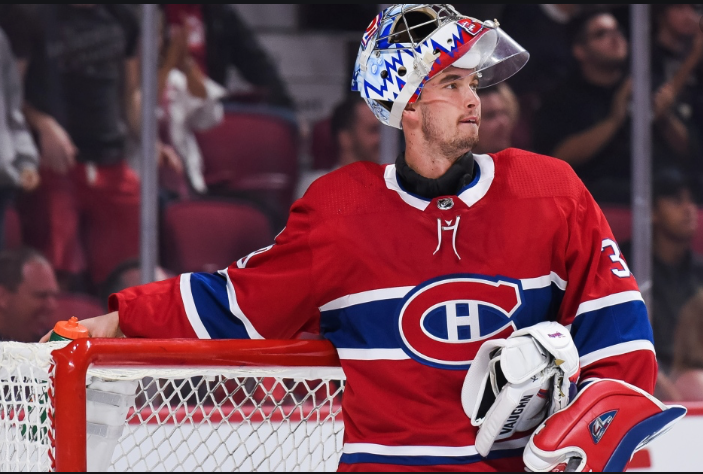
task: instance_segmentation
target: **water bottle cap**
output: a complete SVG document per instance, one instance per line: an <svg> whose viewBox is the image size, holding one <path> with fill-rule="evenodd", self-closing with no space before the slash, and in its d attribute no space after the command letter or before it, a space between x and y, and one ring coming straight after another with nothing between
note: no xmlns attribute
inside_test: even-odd
<svg viewBox="0 0 703 474"><path fill-rule="evenodd" d="M89 332L87 328L79 324L77 317L72 317L67 321L61 321L57 323L54 328L54 333L66 339L75 340L89 337Z"/></svg>

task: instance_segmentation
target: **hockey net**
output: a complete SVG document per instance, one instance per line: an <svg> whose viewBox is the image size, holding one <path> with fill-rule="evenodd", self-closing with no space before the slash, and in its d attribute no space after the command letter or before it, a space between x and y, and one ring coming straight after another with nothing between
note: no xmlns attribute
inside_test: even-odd
<svg viewBox="0 0 703 474"><path fill-rule="evenodd" d="M341 411L344 376L333 348L326 341L174 341L85 340L68 343L30 344L0 343L0 471L78 471L99 466L110 471L335 471L342 448L343 425ZM112 411L121 404L125 410L116 416Z"/></svg>

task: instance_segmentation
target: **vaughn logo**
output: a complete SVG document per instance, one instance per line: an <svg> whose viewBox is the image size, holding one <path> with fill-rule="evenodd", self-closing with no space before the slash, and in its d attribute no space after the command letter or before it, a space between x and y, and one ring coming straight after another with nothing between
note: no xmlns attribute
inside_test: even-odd
<svg viewBox="0 0 703 474"><path fill-rule="evenodd" d="M502 428L500 434L501 436L512 433L515 429L516 425L529 402L533 397L533 395L525 395L520 401L517 407L513 411Z"/></svg>
<svg viewBox="0 0 703 474"><path fill-rule="evenodd" d="M493 338L505 338L515 331L514 317L523 304L519 282L501 278L492 279L476 275L453 275L428 281L418 286L404 298L398 314L398 328L401 345L408 355L419 362L436 367L460 369L468 368L483 342Z"/></svg>
<svg viewBox="0 0 703 474"><path fill-rule="evenodd" d="M618 410L613 410L602 414L596 418L589 424L589 428L594 444L598 444L611 424Z"/></svg>

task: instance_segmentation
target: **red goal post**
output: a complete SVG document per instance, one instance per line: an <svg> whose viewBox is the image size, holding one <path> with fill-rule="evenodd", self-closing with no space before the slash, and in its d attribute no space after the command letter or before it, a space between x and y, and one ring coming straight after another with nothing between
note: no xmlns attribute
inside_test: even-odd
<svg viewBox="0 0 703 474"><path fill-rule="evenodd" d="M173 385L168 392L181 397L185 385L190 392L186 397L195 397L200 389L211 402L216 387L220 397L246 392L246 402L219 404L208 408L188 406L181 398L180 403L153 404L145 404L138 416L134 416L140 405L132 405L126 425L153 422L182 423L188 427L207 419L209 433L197 437L209 439L220 428L216 423L225 419L230 430L238 430L237 423L244 421L258 429L257 423L269 426L267 433L257 437L270 444L280 438L300 438L299 425L311 421L318 424L333 422L339 427L333 433L338 439L333 449L341 450L341 394L344 382L337 353L329 342L320 340L268 341L257 340L231 341L118 339L89 339L71 342L64 347L51 352L47 394L48 406L46 410L48 422L43 432L48 434L50 468L62 472L87 470L87 449L86 380L96 373L108 375L131 371L159 380L166 371L171 379L184 378L246 370L240 379L229 375L216 380L203 391L203 385L185 384ZM18 439L19 423L24 423L23 434L31 425L27 425L28 414L19 414L20 408L9 409L5 406L0 421L6 422L15 415L14 439ZM300 392L301 380L325 379L316 386L304 381L302 394L289 404L277 400L272 387L263 388L268 379L282 391L281 398ZM296 424L297 433L281 435L271 434L269 427L283 422L288 426ZM144 393L162 390L164 386L144 383L140 378L140 390ZM240 388L250 377L259 377L250 391ZM330 455L328 447L327 463L336 462L337 452ZM254 390L260 390L263 396L250 399ZM222 445L237 444L226 439L218 442ZM275 466L288 470L285 460ZM2 391L8 399L8 390L6 382ZM32 409L25 402L24 411L31 413ZM26 395L36 402L40 395ZM272 469L266 464L258 464L264 469ZM176 468L189 468L178 462ZM190 432L183 435L184 439L194 435ZM158 399L165 399L167 394L159 394ZM141 468L150 468L149 464L140 464ZM251 455L252 448L246 448L247 455ZM206 450L213 451L218 446L211 446ZM141 451L140 440L134 440ZM321 396L320 387L327 387ZM316 448L307 446L308 453ZM186 449L184 443L177 449Z"/></svg>

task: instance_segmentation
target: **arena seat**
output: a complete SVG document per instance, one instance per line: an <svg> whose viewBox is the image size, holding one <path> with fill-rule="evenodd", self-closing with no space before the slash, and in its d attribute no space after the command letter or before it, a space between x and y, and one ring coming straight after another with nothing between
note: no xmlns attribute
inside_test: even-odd
<svg viewBox="0 0 703 474"><path fill-rule="evenodd" d="M310 151L312 158L312 162L311 169L316 170L328 170L333 168L337 165L338 157L338 149L331 130L331 119L327 118L317 122L312 129Z"/></svg>
<svg viewBox="0 0 703 474"><path fill-rule="evenodd" d="M209 130L196 134L202 152L204 163L204 176L211 194L220 195L250 197L270 208L278 214L286 215L293 200L298 170L298 142L296 125L280 115L231 110L226 112L221 124Z"/></svg>
<svg viewBox="0 0 703 474"><path fill-rule="evenodd" d="M601 208L610 226L616 241L621 244L630 241L632 237L632 212L630 208L626 206L611 206L603 205Z"/></svg>
<svg viewBox="0 0 703 474"><path fill-rule="evenodd" d="M188 201L170 205L165 211L164 228L162 233L163 251L163 266L177 273L190 272L212 272L225 268L238 259L256 250L273 244L273 237L269 221L265 214L250 206L237 203L218 201Z"/></svg>

